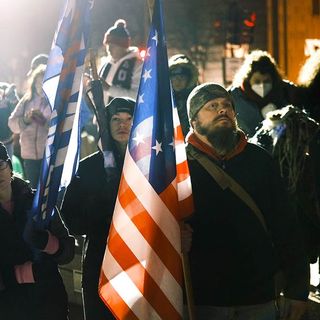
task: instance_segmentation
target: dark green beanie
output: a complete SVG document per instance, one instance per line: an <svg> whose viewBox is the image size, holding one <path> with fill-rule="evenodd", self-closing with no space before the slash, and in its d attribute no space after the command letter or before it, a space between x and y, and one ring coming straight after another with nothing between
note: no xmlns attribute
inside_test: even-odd
<svg viewBox="0 0 320 320"><path fill-rule="evenodd" d="M187 106L189 121L192 121L196 115L205 104L209 101L218 98L226 98L232 102L233 108L234 106L233 99L227 90L217 83L210 82L199 85L192 90L188 97L187 102Z"/></svg>

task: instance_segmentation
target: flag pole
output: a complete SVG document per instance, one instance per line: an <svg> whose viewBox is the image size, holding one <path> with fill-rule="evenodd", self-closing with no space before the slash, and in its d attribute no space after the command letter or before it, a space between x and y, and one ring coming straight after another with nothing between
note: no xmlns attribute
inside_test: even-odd
<svg viewBox="0 0 320 320"><path fill-rule="evenodd" d="M145 37L147 41L149 34L149 27L152 21L153 12L154 6L154 1L156 0L146 0L144 7L145 15L144 21L145 27Z"/></svg>
<svg viewBox="0 0 320 320"><path fill-rule="evenodd" d="M102 82L99 77L97 70L96 61L96 57L92 48L90 48L89 53L90 65L92 74L91 87L87 94L88 99L90 100L94 110L97 120L99 127L99 131L104 159L105 163L105 169L107 173L107 180L110 180L117 174L116 163L111 147L112 143L108 125L107 120L104 103ZM92 95L92 101L89 95L90 90Z"/></svg>
<svg viewBox="0 0 320 320"><path fill-rule="evenodd" d="M191 282L190 267L189 262L189 258L187 253L183 253L181 254L183 270L184 277L185 289L187 301L189 320L195 320L194 301L193 296L193 292ZM147 0L147 4L149 13L150 21L152 21L153 10L154 8L155 0Z"/></svg>
<svg viewBox="0 0 320 320"><path fill-rule="evenodd" d="M96 58L93 48L89 48L89 61L92 73L92 76L93 80L98 80L99 78L97 71L96 60Z"/></svg>
<svg viewBox="0 0 320 320"><path fill-rule="evenodd" d="M152 19L154 4L155 0L147 0L147 3L149 14L150 21L149 19L150 22Z"/></svg>
<svg viewBox="0 0 320 320"><path fill-rule="evenodd" d="M188 253L183 253L181 254L182 260L183 271L184 277L185 289L187 301L188 310L189 320L195 320L195 309L194 305L193 292L191 282L190 266Z"/></svg>

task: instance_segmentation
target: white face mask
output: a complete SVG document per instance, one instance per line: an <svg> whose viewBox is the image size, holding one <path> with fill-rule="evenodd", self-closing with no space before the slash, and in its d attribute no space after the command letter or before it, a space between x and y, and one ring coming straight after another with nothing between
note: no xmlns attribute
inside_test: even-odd
<svg viewBox="0 0 320 320"><path fill-rule="evenodd" d="M272 84L270 83L263 83L261 84L253 84L251 87L253 91L261 97L263 98L264 97L270 92L272 88Z"/></svg>

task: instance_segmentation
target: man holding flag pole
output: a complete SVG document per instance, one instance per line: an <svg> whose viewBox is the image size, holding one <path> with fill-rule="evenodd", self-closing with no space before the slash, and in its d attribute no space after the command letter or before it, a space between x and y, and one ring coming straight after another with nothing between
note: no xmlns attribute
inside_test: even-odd
<svg viewBox="0 0 320 320"><path fill-rule="evenodd" d="M232 99L226 90L218 84L207 83L195 88L188 98L188 109L190 122L194 131L189 137L188 153L194 192L195 212L189 220L190 225L180 230L181 220L193 212L190 177L187 164L181 129L175 127L177 114L172 105L162 19L161 0L156 0L134 117L116 202L100 276L99 295L117 319L137 319L141 320L164 319L183 319L182 287L181 232L184 250L190 251L191 272L195 293L197 319L276 320L278 311L281 319L300 319L305 310L308 293L308 269L296 220L290 209L278 171L265 151L247 143L244 134L238 129ZM274 275L281 268L286 280L280 305L276 303ZM214 263L208 263L208 254L214 255ZM188 319L193 320L192 307ZM243 188L235 180L245 184Z"/></svg>

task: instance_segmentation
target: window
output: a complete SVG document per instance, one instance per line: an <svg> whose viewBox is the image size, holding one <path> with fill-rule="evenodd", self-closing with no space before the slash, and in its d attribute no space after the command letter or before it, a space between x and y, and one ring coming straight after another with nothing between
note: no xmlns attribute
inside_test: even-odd
<svg viewBox="0 0 320 320"><path fill-rule="evenodd" d="M312 14L315 15L320 15L320 0L312 0Z"/></svg>

